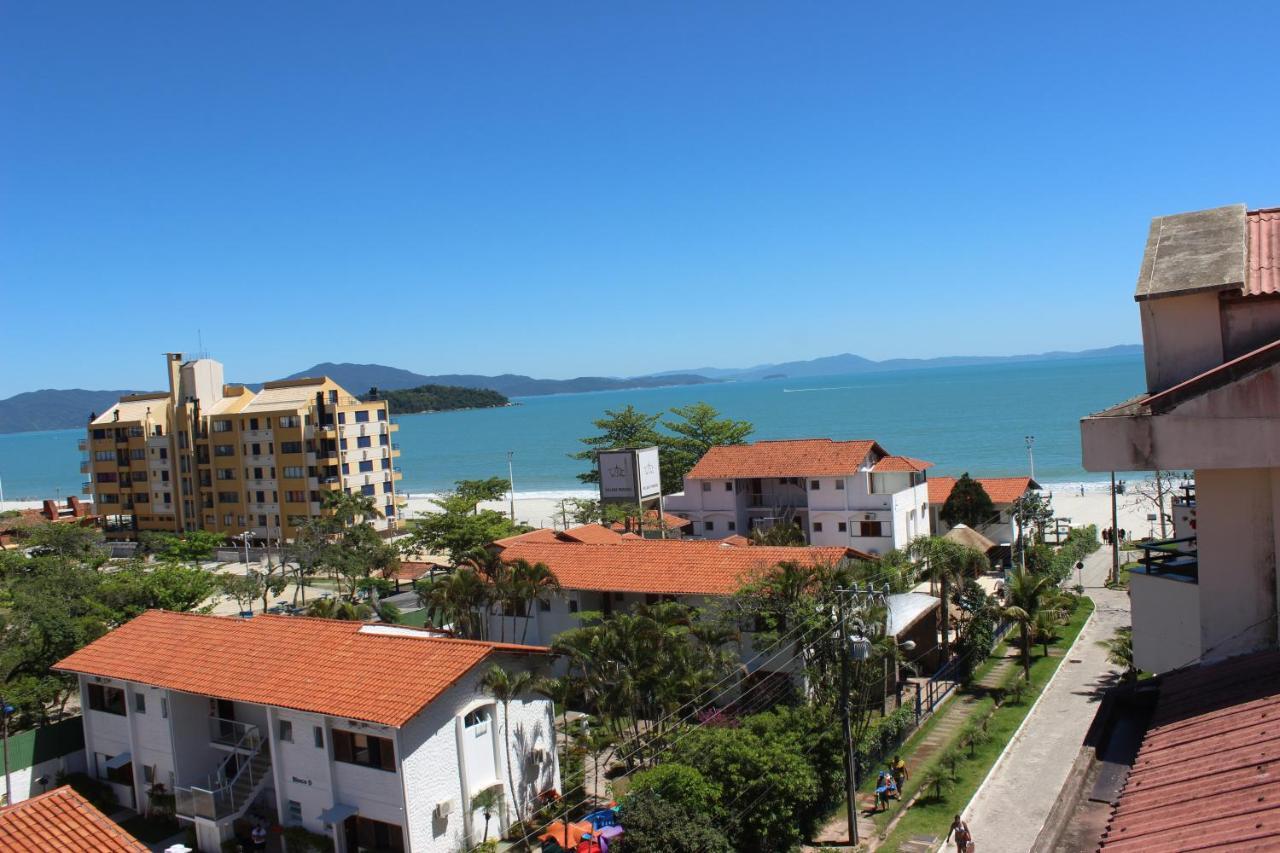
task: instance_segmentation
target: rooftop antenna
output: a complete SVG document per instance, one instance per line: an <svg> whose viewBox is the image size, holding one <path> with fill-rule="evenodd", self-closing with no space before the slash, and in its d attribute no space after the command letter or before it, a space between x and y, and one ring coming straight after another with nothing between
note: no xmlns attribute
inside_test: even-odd
<svg viewBox="0 0 1280 853"><path fill-rule="evenodd" d="M199 358L206 358L207 356L204 350L202 336L202 330L198 328L197 332L198 336L198 348Z"/></svg>

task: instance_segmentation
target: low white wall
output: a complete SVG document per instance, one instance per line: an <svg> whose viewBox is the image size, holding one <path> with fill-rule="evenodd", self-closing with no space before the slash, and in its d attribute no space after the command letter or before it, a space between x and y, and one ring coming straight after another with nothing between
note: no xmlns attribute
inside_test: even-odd
<svg viewBox="0 0 1280 853"><path fill-rule="evenodd" d="M1134 659L1136 667L1156 674L1197 661L1201 653L1200 638L1200 587L1194 583L1134 572L1130 576L1130 591Z"/></svg>

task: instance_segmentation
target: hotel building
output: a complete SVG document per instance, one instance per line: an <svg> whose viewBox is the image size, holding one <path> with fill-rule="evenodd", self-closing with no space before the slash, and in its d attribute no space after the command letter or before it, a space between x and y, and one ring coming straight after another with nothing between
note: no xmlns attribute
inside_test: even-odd
<svg viewBox="0 0 1280 853"><path fill-rule="evenodd" d="M267 382L260 391L223 383L223 364L208 358L185 361L180 353L166 354L169 391L129 395L92 420L79 448L86 454L80 470L88 476L82 491L93 496L96 511L107 519L111 535L129 539L142 531L184 532L198 529L233 535L248 533L255 539L291 539L305 520L321 514L324 495L336 491L370 496L384 517L370 520L380 529L395 529L398 512L395 483L401 475L394 462L400 451L391 436L397 429L385 401L361 401L326 376Z"/></svg>

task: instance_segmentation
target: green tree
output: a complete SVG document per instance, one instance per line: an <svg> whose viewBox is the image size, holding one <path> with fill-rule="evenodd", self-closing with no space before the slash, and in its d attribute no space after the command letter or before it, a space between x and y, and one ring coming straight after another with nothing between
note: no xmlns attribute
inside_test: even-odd
<svg viewBox="0 0 1280 853"><path fill-rule="evenodd" d="M1031 573L1019 567L1007 576L1005 588L1005 606L1003 610L1004 617L1013 621L1019 626L1021 652L1024 672L1024 676L1029 679L1031 644L1035 624L1042 607L1042 603L1054 586L1052 579L1047 575Z"/></svg>
<svg viewBox="0 0 1280 853"><path fill-rule="evenodd" d="M580 439L587 449L569 455L575 459L585 461L591 466L589 470L576 475L581 482L595 484L599 482L599 474L596 465L596 455L599 451L627 447L662 446L662 438L656 427L661 416L642 413L629 403L623 410L606 410L604 417L594 420L593 424L600 430L599 434Z"/></svg>
<svg viewBox="0 0 1280 853"><path fill-rule="evenodd" d="M195 566L213 559L216 549L226 544L226 537L221 534L202 530L193 530L179 536L171 534L153 534L148 547L162 559L191 564Z"/></svg>
<svg viewBox="0 0 1280 853"><path fill-rule="evenodd" d="M703 401L694 404L670 409L675 418L661 422L671 435L663 437L661 445L667 451L662 463L663 490L666 494L683 490L683 478L712 447L745 444L755 427L748 421L721 417L715 408Z"/></svg>
<svg viewBox="0 0 1280 853"><path fill-rule="evenodd" d="M719 786L708 782L699 771L692 767L672 762L667 762L631 775L628 793L632 795L650 793L688 813L707 814L719 804L721 792Z"/></svg>
<svg viewBox="0 0 1280 853"><path fill-rule="evenodd" d="M496 540L513 535L526 529L513 524L505 514L491 510L478 510L478 502L482 499L482 490L473 484L487 481L459 481L455 490L432 500L437 509L409 522L407 536L402 540L401 547L404 554L433 553L445 553L454 566L462 565L466 559Z"/></svg>
<svg viewBox="0 0 1280 853"><path fill-rule="evenodd" d="M33 555L49 557L63 565L78 564L97 569L107 562L108 556L102 532L96 528L69 524L48 522L29 529L23 536L25 544L32 549Z"/></svg>
<svg viewBox="0 0 1280 853"><path fill-rule="evenodd" d="M484 829L481 844L487 843L488 837L490 820L494 811L501 809L503 800L502 786L494 785L480 791L471 798L471 809L482 811L484 820Z"/></svg>
<svg viewBox="0 0 1280 853"><path fill-rule="evenodd" d="M623 800L620 811L626 828L626 850L630 853L733 853L734 848L724 834L705 813L689 812L663 799L651 790L628 794Z"/></svg>
<svg viewBox="0 0 1280 853"><path fill-rule="evenodd" d="M205 603L220 590L218 575L197 566L186 565L177 561L148 564L131 560L115 571L105 574L97 594L124 622L150 609L158 609L182 612L197 610L205 612L212 608Z"/></svg>
<svg viewBox="0 0 1280 853"><path fill-rule="evenodd" d="M331 598L314 599L308 606L306 611L307 615L313 617L349 621L369 621L375 614L374 609L367 604Z"/></svg>
<svg viewBox="0 0 1280 853"><path fill-rule="evenodd" d="M962 524L975 529L979 529L991 523L999 515L990 497L980 482L972 478L966 471L955 484L939 513L939 518L950 527Z"/></svg>
<svg viewBox="0 0 1280 853"><path fill-rule="evenodd" d="M799 523L788 519L784 520L766 527L757 526L752 529L750 537L753 544L767 546L790 546L795 547L807 545L804 532Z"/></svg>
<svg viewBox="0 0 1280 853"><path fill-rule="evenodd" d="M1100 643L1108 649L1108 661L1114 665L1125 668L1122 674L1123 681L1129 682L1136 681L1139 671L1134 662L1132 627L1122 627L1117 630L1112 638Z"/></svg>
<svg viewBox="0 0 1280 853"><path fill-rule="evenodd" d="M1028 528L1034 531L1036 541L1043 543L1045 526L1055 517L1051 500L1035 489L1026 492L1014 501L1011 507L1011 512L1017 523L1019 538L1025 537Z"/></svg>
<svg viewBox="0 0 1280 853"><path fill-rule="evenodd" d="M501 477L490 477L485 479L456 481L454 493L459 501L470 503L473 511L477 511L478 504L482 502L499 500L505 497L509 490L509 481Z"/></svg>
<svg viewBox="0 0 1280 853"><path fill-rule="evenodd" d="M942 602L950 602L950 588L965 577L971 577L990 569L989 560L981 552L942 537L932 536L921 536L911 541L907 549L908 553L923 564L924 575L940 585ZM944 605L941 609L942 658L944 662L950 660L950 608Z"/></svg>
<svg viewBox="0 0 1280 853"><path fill-rule="evenodd" d="M512 673L508 672L498 665L494 665L482 676L481 685L502 707L502 722L504 749L504 763L507 769L508 782L516 810L516 819L522 821L526 818L526 805L515 783L512 767L518 760L523 767L523 760L513 757L511 751L510 703L533 691L535 677L531 672L523 670Z"/></svg>
<svg viewBox="0 0 1280 853"><path fill-rule="evenodd" d="M252 613L253 603L262 596L265 586L260 575L256 573L239 574L231 573L218 574L220 591L226 596L234 600L242 612Z"/></svg>

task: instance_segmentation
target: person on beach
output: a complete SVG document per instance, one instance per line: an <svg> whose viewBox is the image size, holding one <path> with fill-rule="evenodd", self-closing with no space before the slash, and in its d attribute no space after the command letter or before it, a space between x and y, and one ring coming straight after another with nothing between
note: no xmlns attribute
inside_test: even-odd
<svg viewBox="0 0 1280 853"><path fill-rule="evenodd" d="M944 843L951 838L954 833L955 838L956 850L960 853L974 853L975 847L969 828L958 813L954 819Z"/></svg>

